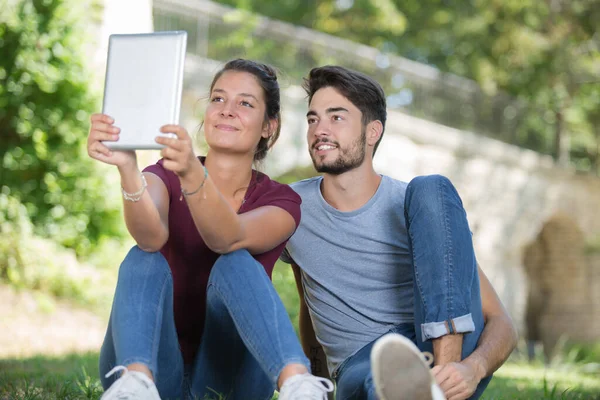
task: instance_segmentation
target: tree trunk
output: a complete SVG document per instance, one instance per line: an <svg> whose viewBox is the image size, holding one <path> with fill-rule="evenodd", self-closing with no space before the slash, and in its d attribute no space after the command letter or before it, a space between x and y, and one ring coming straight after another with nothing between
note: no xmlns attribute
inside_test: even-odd
<svg viewBox="0 0 600 400"><path fill-rule="evenodd" d="M594 172L596 176L600 176L600 129L600 125L596 124L595 129L596 127L596 157L594 157Z"/></svg>
<svg viewBox="0 0 600 400"><path fill-rule="evenodd" d="M565 134L564 129L564 114L562 109L555 112L556 120L555 130L554 147L554 154L555 162L560 166L567 166L569 162L569 149L568 139Z"/></svg>

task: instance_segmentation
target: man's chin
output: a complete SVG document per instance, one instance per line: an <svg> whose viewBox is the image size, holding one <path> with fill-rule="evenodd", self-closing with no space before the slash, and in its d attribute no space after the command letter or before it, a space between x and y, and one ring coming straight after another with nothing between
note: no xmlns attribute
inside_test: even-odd
<svg viewBox="0 0 600 400"><path fill-rule="evenodd" d="M323 164L319 165L314 165L317 172L332 175L340 175L352 169L354 169L346 166L332 165L326 164Z"/></svg>

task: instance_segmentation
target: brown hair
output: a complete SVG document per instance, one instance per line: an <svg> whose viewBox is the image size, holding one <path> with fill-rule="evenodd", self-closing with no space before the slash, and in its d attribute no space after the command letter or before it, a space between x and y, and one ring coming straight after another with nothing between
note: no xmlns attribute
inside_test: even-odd
<svg viewBox="0 0 600 400"><path fill-rule="evenodd" d="M269 149L271 149L279 137L281 128L280 93L280 89L275 70L271 66L253 61L244 59L235 59L226 63L224 67L215 75L210 86L211 93L217 80L227 71L233 71L246 72L255 76L263 90L266 104L265 119L267 123L272 119L276 119L278 124L276 131L272 133L270 137L266 138L262 137L259 141L254 156L254 161L260 161L265 158Z"/></svg>

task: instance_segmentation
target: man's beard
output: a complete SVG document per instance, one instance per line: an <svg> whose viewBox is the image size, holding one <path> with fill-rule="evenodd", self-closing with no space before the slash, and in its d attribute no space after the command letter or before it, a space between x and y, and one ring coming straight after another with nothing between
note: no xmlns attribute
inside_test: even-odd
<svg viewBox="0 0 600 400"><path fill-rule="evenodd" d="M311 150L310 154L314 165L317 172L335 175L340 175L358 167L363 163L366 152L366 127L363 127L360 137L348 147L346 148L337 147L339 154L336 160L328 164L327 163L317 164L316 157ZM319 143L328 143L325 141L319 141Z"/></svg>

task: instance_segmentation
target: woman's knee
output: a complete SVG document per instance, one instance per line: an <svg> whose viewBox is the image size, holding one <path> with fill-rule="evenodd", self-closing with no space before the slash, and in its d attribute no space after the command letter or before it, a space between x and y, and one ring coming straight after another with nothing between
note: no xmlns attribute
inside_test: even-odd
<svg viewBox="0 0 600 400"><path fill-rule="evenodd" d="M132 279L137 281L147 279L158 279L166 276L170 278L171 274L169 266L163 255L159 252L147 252L142 250L136 244L129 252L121 264L119 271L119 282Z"/></svg>
<svg viewBox="0 0 600 400"><path fill-rule="evenodd" d="M241 249L219 256L212 268L209 279L209 283L214 283L215 280L221 279L233 276L239 277L253 269L256 266L257 262L246 249Z"/></svg>

